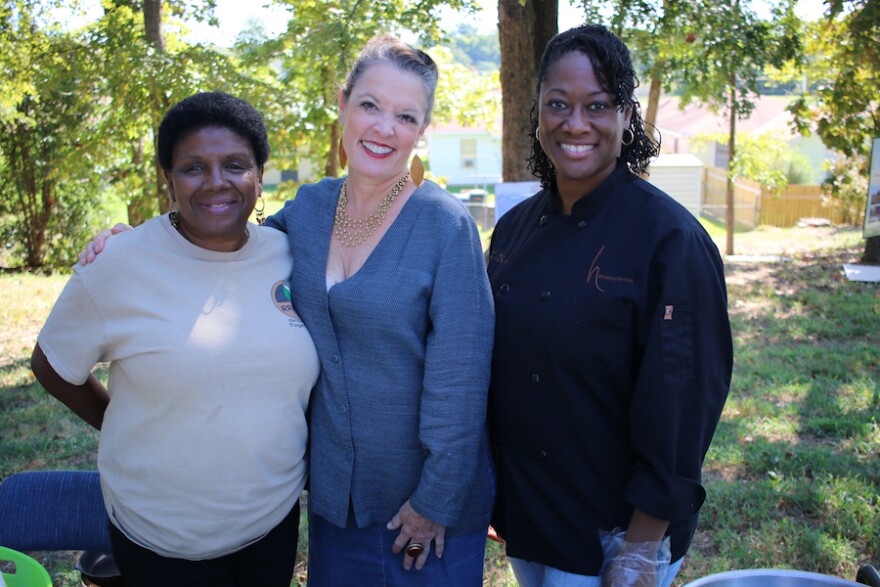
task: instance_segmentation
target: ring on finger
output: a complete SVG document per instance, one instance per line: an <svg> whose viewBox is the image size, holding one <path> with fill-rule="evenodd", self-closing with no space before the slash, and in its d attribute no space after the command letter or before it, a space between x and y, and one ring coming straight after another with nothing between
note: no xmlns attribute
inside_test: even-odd
<svg viewBox="0 0 880 587"><path fill-rule="evenodd" d="M424 550L424 544L419 542L411 542L406 548L405 552L409 557L415 558L419 556Z"/></svg>

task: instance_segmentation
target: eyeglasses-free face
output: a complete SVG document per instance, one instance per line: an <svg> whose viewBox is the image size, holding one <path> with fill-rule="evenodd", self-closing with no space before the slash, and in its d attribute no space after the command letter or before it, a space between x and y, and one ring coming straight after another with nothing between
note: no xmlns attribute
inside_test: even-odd
<svg viewBox="0 0 880 587"><path fill-rule="evenodd" d="M405 171L411 154L426 128L427 95L423 80L415 73L401 70L389 63L377 63L367 68L352 90L346 102L340 92L339 101L340 115L343 126L343 144L348 158L349 176L381 183L398 179Z"/></svg>
<svg viewBox="0 0 880 587"><path fill-rule="evenodd" d="M540 91L538 137L542 148L555 166L557 186L561 196L581 197L596 188L614 169L621 150L623 130L629 126L631 109L621 111L614 102L614 96L600 85L589 57L581 52L572 52L564 55L549 69Z"/></svg>
<svg viewBox="0 0 880 587"><path fill-rule="evenodd" d="M232 251L242 247L247 238L246 223L262 190L262 168L257 166L251 144L244 138L226 127L207 127L188 134L175 145L172 158L172 169L165 172L171 196L180 213L180 231L190 241L203 248L216 251Z"/></svg>

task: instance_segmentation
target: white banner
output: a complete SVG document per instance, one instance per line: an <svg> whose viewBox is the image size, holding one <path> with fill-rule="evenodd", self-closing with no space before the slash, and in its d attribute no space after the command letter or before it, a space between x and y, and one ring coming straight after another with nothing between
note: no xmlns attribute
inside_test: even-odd
<svg viewBox="0 0 880 587"><path fill-rule="evenodd" d="M872 145L872 152L869 176L868 194L866 208L863 233L865 238L880 236L880 138L874 138Z"/></svg>

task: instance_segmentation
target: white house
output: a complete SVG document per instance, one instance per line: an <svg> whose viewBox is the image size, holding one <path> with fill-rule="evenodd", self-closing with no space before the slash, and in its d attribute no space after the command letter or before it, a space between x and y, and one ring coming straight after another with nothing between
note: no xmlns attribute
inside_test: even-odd
<svg viewBox="0 0 880 587"><path fill-rule="evenodd" d="M286 181L301 182L314 182L321 177L317 172L315 165L305 159L301 159L298 164L297 169L286 169L282 170L274 167L271 157L265 168L263 178L263 182L265 186L274 186Z"/></svg>
<svg viewBox="0 0 880 587"><path fill-rule="evenodd" d="M431 126L425 134L430 172L438 178L445 178L447 185L451 187L466 186L479 186L485 188L501 180L502 161L501 156L501 135L484 127L464 127L454 124Z"/></svg>
<svg viewBox="0 0 880 587"><path fill-rule="evenodd" d="M648 181L671 196L689 210L695 216L699 217L701 206L702 180L703 164L696 156L689 154L664 154L651 162L648 170L649 174Z"/></svg>

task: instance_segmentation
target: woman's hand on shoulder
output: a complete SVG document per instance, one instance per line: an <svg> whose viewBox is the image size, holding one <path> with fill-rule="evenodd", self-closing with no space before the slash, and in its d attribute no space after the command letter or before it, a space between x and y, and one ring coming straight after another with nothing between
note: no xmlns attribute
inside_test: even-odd
<svg viewBox="0 0 880 587"><path fill-rule="evenodd" d="M423 544L423 550L416 558L406 555L404 557L404 570L410 570L415 562L415 570L422 570L428 558L433 539L436 558L442 558L445 544L445 526L434 522L418 514L407 500L386 526L389 530L401 529L401 531L392 546L393 553L397 554L412 544Z"/></svg>
<svg viewBox="0 0 880 587"><path fill-rule="evenodd" d="M114 235L134 229L133 227L124 223L118 223L111 228L101 231L86 247L78 256L78 263L82 266L86 265L94 261L95 259L104 249L107 239Z"/></svg>

